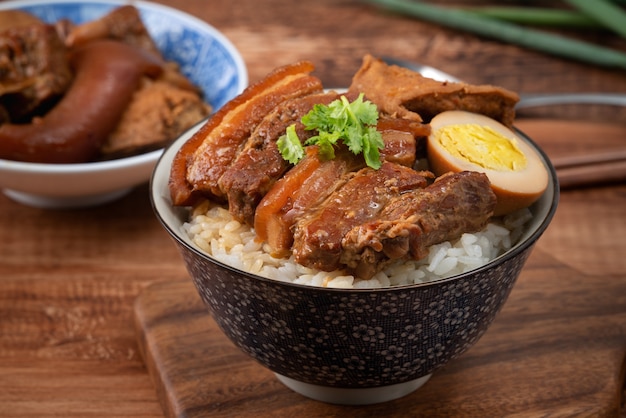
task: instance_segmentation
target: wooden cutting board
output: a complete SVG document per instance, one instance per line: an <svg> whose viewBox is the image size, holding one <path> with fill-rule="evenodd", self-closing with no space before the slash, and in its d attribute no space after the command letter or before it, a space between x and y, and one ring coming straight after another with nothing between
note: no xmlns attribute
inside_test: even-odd
<svg viewBox="0 0 626 418"><path fill-rule="evenodd" d="M465 354L439 371L419 390L403 398L382 404L359 407L348 407L326 404L308 399L283 386L272 373L243 354L224 336L203 306L190 280L157 283L146 289L135 302L135 318L139 344L165 413L169 417L289 417L452 416L475 417L531 416L570 417L574 416L615 417L619 415L621 393L626 367L626 277L589 277L564 265L539 250L535 249L505 306L483 338Z"/></svg>

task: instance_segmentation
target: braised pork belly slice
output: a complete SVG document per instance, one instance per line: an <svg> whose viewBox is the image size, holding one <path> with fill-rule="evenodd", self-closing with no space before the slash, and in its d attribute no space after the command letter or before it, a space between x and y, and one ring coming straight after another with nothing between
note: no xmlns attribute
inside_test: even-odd
<svg viewBox="0 0 626 418"><path fill-rule="evenodd" d="M489 180L483 173L471 172L460 172L441 176L431 185L423 189L411 191L391 198L375 219L357 226L346 233L341 242L341 255L340 262L358 277L369 278L395 260L408 259L418 260L428 255L428 246L460 238L463 233L471 233L483 230L491 217L497 200L491 189Z"/></svg>
<svg viewBox="0 0 626 418"><path fill-rule="evenodd" d="M317 78L304 74L295 74L287 76L275 85L265 91L261 92L246 103L233 110L215 130L211 132L194 154L194 160L187 173L187 179L197 190L218 198L223 196L223 192L218 183L222 176L230 166L242 149L254 128L277 106L285 100L321 90L321 82Z"/></svg>
<svg viewBox="0 0 626 418"><path fill-rule="evenodd" d="M275 183L256 208L254 222L254 228L258 239L267 243L273 255L284 258L290 254L293 241L293 233L292 228L296 221L305 213L316 206L347 181L347 175L366 166L363 158L357 158L344 147L338 149L333 160L325 160L319 157L317 146L309 146L303 159Z"/></svg>
<svg viewBox="0 0 626 418"><path fill-rule="evenodd" d="M283 102L267 115L254 130L242 150L220 178L218 182L222 192L227 196L230 212L234 218L249 225L253 225L256 206L279 178L290 168L290 164L282 158L276 142L285 132L290 125L295 124L298 136L303 142L315 133L305 129L300 119L311 110L315 104L327 104L339 97L339 93L333 92L306 95Z"/></svg>
<svg viewBox="0 0 626 418"><path fill-rule="evenodd" d="M295 123L298 136L303 143L317 132L306 130L300 119L317 104L328 104L341 96L335 92L325 92L292 99L282 103L258 125L233 163L218 181L222 191L228 198L229 210L235 219L253 226L256 208L264 196L292 166L280 155L276 142L289 126ZM424 154L426 138L430 131L429 126L412 121L392 118L383 118L377 123L385 144L380 156L385 160L412 167L415 162L418 147ZM358 157L347 153L342 158L349 158L360 161L348 164L355 170L364 166ZM302 177L302 171L293 174ZM346 165L340 161L339 165Z"/></svg>
<svg viewBox="0 0 626 418"><path fill-rule="evenodd" d="M219 201L225 201L225 197L217 182L230 166L243 147L257 125L277 106L286 100L322 91L322 82L317 78L310 75L314 68L310 62L302 62L278 68L263 79L247 87L244 91L221 108L181 147L175 156L170 174L169 187L173 205L190 205L202 198L207 198Z"/></svg>
<svg viewBox="0 0 626 418"><path fill-rule="evenodd" d="M515 115L514 106L519 100L519 96L515 93L502 88L490 85L472 85L464 83L443 82L424 77L418 73L395 65L388 65L382 61L369 55L365 55L361 68L354 75L349 92L363 92L368 100L376 104L382 113L397 116L402 118L428 122L436 114L449 110L463 110L483 114L499 121L508 126L512 125Z"/></svg>
<svg viewBox="0 0 626 418"><path fill-rule="evenodd" d="M294 226L294 241L292 249L296 262L308 267L326 271L336 270L341 267L340 262L342 247L341 243L345 234L353 228L367 221L375 219L390 199L406 191L426 186L431 173L418 172L408 167L389 162L384 162L378 171L368 167L351 174L347 181L316 207L306 211Z"/></svg>

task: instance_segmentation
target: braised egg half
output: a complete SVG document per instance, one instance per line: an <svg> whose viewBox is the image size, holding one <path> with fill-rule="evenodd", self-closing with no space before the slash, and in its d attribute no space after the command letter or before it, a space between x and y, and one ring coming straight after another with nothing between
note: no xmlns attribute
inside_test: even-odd
<svg viewBox="0 0 626 418"><path fill-rule="evenodd" d="M548 172L539 154L526 140L504 125L489 117L471 112L454 110L440 113L431 120L431 132L427 144L427 152L431 171L438 176L447 172L474 171L485 173L491 182L491 186L497 198L497 204L494 212L495 216L504 215L529 206L539 198L548 186Z"/></svg>

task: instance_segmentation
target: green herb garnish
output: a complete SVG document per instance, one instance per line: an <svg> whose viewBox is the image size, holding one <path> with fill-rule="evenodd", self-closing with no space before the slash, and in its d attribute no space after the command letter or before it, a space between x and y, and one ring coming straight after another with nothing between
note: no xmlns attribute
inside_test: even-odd
<svg viewBox="0 0 626 418"><path fill-rule="evenodd" d="M295 124L289 126L286 130L286 134L282 136L278 139L277 144L283 158L284 159L294 165L304 157L304 149L299 138L295 129Z"/></svg>
<svg viewBox="0 0 626 418"><path fill-rule="evenodd" d="M353 102L349 102L347 98L343 96L327 105L318 104L308 113L301 118L306 130L317 130L317 134L306 141L304 145L317 145L319 149L319 154L322 158L329 159L334 158L334 147L340 139L355 155L362 153L368 166L377 169L381 166L379 150L385 146L381 134L376 128L378 117L378 111L376 105L368 101L364 101L364 96L362 92ZM287 127L286 134L278 138L277 145L283 158L294 165L304 156L304 148L295 130L295 124Z"/></svg>

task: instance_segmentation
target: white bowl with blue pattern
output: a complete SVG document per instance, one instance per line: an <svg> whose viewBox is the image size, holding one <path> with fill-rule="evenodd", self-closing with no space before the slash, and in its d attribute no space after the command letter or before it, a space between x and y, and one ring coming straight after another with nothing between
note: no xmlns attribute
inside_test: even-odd
<svg viewBox="0 0 626 418"><path fill-rule="evenodd" d="M165 58L178 63L182 72L203 91L205 100L216 110L242 91L248 84L247 69L239 52L229 40L214 27L200 19L170 7L145 1L103 0L80 1L19 0L0 2L0 11L16 9L28 12L47 22L54 22L64 18L78 24L94 20L120 6L130 4L137 8L146 27ZM163 150L157 150L139 155L109 161L74 164L48 164L20 162L0 159L0 187L7 196L26 205L47 208L70 208L97 205L119 198L137 186L147 182Z"/></svg>

